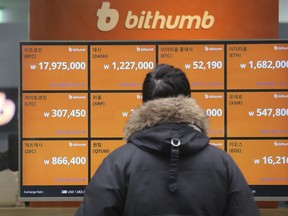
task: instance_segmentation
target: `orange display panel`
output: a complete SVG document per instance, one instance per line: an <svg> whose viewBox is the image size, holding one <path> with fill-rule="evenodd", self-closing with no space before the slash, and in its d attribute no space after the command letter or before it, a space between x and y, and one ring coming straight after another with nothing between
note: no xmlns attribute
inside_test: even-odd
<svg viewBox="0 0 288 216"><path fill-rule="evenodd" d="M91 143L90 158L91 156L91 164L90 168L91 176L92 177L95 172L104 159L106 157L113 151L117 148L125 144L127 142L124 140L92 140Z"/></svg>
<svg viewBox="0 0 288 216"><path fill-rule="evenodd" d="M192 96L203 110L205 112L209 119L209 132L208 136L213 137L224 137L224 114L225 116L224 107L224 93L210 93L206 93L192 92Z"/></svg>
<svg viewBox="0 0 288 216"><path fill-rule="evenodd" d="M95 138L104 137L123 137L123 129L125 124L135 108L142 104L142 93L92 93L91 96L91 137Z"/></svg>
<svg viewBox="0 0 288 216"><path fill-rule="evenodd" d="M230 89L288 89L288 76L287 72L288 68L288 44L227 44L227 88Z"/></svg>
<svg viewBox="0 0 288 216"><path fill-rule="evenodd" d="M22 98L22 119L23 123L22 127L23 131L22 134L23 138L44 138L75 137L88 137L88 95L85 93L23 93Z"/></svg>
<svg viewBox="0 0 288 216"><path fill-rule="evenodd" d="M172 41L114 42L21 42L20 105L19 109L20 129L20 197L28 201L39 198L46 200L82 198L87 185L104 158L117 148L127 143L123 138L124 128L129 118L138 107L142 105L142 84L146 75L158 64L167 63L183 70L189 79L191 87L191 95L207 115L209 122L209 144L229 153L239 166L254 193L255 197L288 197L287 149L288 127L288 71L288 41L274 41Z"/></svg>
<svg viewBox="0 0 288 216"><path fill-rule="evenodd" d="M192 90L203 89L207 90L212 89L224 89L224 45L220 44L191 45L187 44L181 45L159 45L158 51L158 55L159 63L167 63L182 69L186 74L190 82L191 88Z"/></svg>
<svg viewBox="0 0 288 216"><path fill-rule="evenodd" d="M63 45L59 46L51 45L22 45L22 73L25 74L22 78L22 89L25 90L84 90L88 88L88 46L82 45Z"/></svg>
<svg viewBox="0 0 288 216"><path fill-rule="evenodd" d="M288 139L284 140L228 140L227 151L232 157L243 172L246 179L250 185L288 185Z"/></svg>
<svg viewBox="0 0 288 216"><path fill-rule="evenodd" d="M51 185L59 186L72 185L87 185L88 181L88 145L87 141L79 140L55 140L51 141L45 140L30 140L22 142L22 165L25 169L23 176L22 182L24 186L34 185L32 186Z"/></svg>
<svg viewBox="0 0 288 216"><path fill-rule="evenodd" d="M288 137L288 92L237 92L235 93L228 93L227 96L228 97L227 104L227 136L230 137Z"/></svg>
<svg viewBox="0 0 288 216"><path fill-rule="evenodd" d="M91 65L91 90L141 90L143 81L147 72L151 71L155 67L156 63L156 45L122 45L118 46L108 45L96 45L91 47L91 53L90 57Z"/></svg>

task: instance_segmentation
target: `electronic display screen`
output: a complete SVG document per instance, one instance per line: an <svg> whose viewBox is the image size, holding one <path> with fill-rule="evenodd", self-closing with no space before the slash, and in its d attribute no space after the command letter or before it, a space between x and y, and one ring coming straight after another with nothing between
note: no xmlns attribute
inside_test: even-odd
<svg viewBox="0 0 288 216"><path fill-rule="evenodd" d="M168 41L52 42L21 42L20 47L21 63L20 84L20 105L19 109L20 123L20 197L24 200L78 200L83 198L85 188L102 161L108 154L125 143L123 139L123 128L134 110L142 104L142 83L145 77L157 64L166 63L182 69L186 73L191 85L191 95L203 109L209 118L209 128L210 144L227 152L235 161L243 173L256 198L277 200L288 199L288 40L277 40L257 41Z"/></svg>
<svg viewBox="0 0 288 216"><path fill-rule="evenodd" d="M116 46L114 45L95 45L90 47L91 76L90 78L91 86L91 90L142 90L142 83L148 70L150 70L155 66L156 62L156 45L120 45L120 44Z"/></svg>
<svg viewBox="0 0 288 216"><path fill-rule="evenodd" d="M169 45L159 45L158 54L159 63L165 63L169 62L169 64L174 65L179 65L183 71L185 71L190 83L192 90L210 90L215 89L224 90L224 44L192 44L175 45L171 44Z"/></svg>
<svg viewBox="0 0 288 216"><path fill-rule="evenodd" d="M134 109L139 106L142 102L142 97L141 93L133 93L135 92L127 93L121 93L92 93L91 104L90 108L91 114L91 137L96 138L122 137L123 133L123 129L127 120L130 116ZM118 122L115 125L114 122ZM101 124L97 123L101 122Z"/></svg>
<svg viewBox="0 0 288 216"><path fill-rule="evenodd" d="M45 92L41 93L23 93L22 96L22 117L23 124L22 131L22 138L55 138L72 137L74 138L79 137L88 136L88 97L87 93L64 92L60 93L52 93ZM26 123L30 125L25 125Z"/></svg>

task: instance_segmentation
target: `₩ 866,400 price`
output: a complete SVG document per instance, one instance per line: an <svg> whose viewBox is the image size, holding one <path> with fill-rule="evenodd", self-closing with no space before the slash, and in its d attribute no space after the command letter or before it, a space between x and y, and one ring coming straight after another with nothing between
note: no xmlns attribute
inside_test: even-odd
<svg viewBox="0 0 288 216"><path fill-rule="evenodd" d="M87 158L85 157L72 157L70 158L65 156L63 157L53 157L50 159L44 159L43 163L46 165L68 165L66 166L75 165L85 165L87 162Z"/></svg>
<svg viewBox="0 0 288 216"><path fill-rule="evenodd" d="M87 113L85 109L75 109L71 110L65 109L52 109L52 111L45 112L43 113L44 117L49 118L47 117L58 118L71 118L69 117L76 118L82 118L86 117Z"/></svg>

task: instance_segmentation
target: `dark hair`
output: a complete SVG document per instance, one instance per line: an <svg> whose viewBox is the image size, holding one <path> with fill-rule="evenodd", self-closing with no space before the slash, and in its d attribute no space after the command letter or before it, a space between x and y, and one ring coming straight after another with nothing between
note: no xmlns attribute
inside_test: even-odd
<svg viewBox="0 0 288 216"><path fill-rule="evenodd" d="M142 90L143 102L147 102L147 101L159 98L176 97L180 95L191 97L190 89L190 85L188 80L184 72L180 69L170 65L166 64L158 64L152 71L147 74L143 84Z"/></svg>

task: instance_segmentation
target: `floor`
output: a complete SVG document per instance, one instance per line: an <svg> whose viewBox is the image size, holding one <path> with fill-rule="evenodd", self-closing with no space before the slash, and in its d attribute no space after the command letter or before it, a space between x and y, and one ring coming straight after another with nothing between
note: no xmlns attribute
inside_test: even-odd
<svg viewBox="0 0 288 216"><path fill-rule="evenodd" d="M77 208L38 208L24 207L20 207L22 208L0 208L0 216L73 216ZM261 215L262 216L287 216L288 214L288 209L260 209Z"/></svg>

